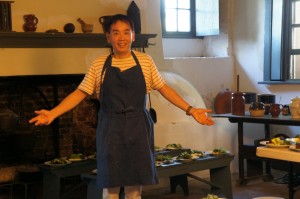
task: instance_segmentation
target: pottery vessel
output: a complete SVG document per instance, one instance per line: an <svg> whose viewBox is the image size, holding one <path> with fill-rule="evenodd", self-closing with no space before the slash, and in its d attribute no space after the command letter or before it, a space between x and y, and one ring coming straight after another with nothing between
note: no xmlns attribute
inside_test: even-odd
<svg viewBox="0 0 300 199"><path fill-rule="evenodd" d="M216 96L214 102L214 111L216 114L220 114L231 113L231 102L232 92L228 90L230 89L224 89L226 90L221 90Z"/></svg>
<svg viewBox="0 0 300 199"><path fill-rule="evenodd" d="M281 105L279 104L270 104L270 111L269 109L271 116L272 114L273 119L274 118L278 117L281 111Z"/></svg>
<svg viewBox="0 0 300 199"><path fill-rule="evenodd" d="M232 115L236 115L243 116L245 115L245 99L244 97L245 93L241 92L234 92L236 93L232 93L231 102L231 111Z"/></svg>
<svg viewBox="0 0 300 199"><path fill-rule="evenodd" d="M23 30L26 32L35 32L37 28L38 20L38 18L33 14L27 14L29 15L24 15L23 18L25 22L23 26Z"/></svg>
<svg viewBox="0 0 300 199"><path fill-rule="evenodd" d="M283 116L284 115L287 116L285 115L290 115L290 112L289 105L283 105L282 108L281 112Z"/></svg>
<svg viewBox="0 0 300 199"><path fill-rule="evenodd" d="M294 118L300 118L300 99L298 96L296 97L292 99L291 98L290 109L291 117Z"/></svg>
<svg viewBox="0 0 300 199"><path fill-rule="evenodd" d="M251 102L249 109L250 115L254 117L256 117L263 116L265 112L265 108L263 103L261 102Z"/></svg>

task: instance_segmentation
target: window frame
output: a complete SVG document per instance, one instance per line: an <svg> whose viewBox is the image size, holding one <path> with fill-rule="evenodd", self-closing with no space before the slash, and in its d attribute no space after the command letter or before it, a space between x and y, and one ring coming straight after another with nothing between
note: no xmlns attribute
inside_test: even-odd
<svg viewBox="0 0 300 199"><path fill-rule="evenodd" d="M162 33L162 37L165 38L202 38L202 36L196 36L196 29L195 10L195 0L189 0L190 2L190 17L191 31L187 32L172 32L166 31L165 14L165 1L163 0L161 0L161 15Z"/></svg>
<svg viewBox="0 0 300 199"><path fill-rule="evenodd" d="M299 49L295 50L292 50L292 12L292 2L300 0L265 0L265 35L264 42L265 46L264 53L264 70L263 81L257 83L264 84L300 84L300 79L289 79L290 65L290 56L295 53L300 55ZM273 11L276 10L276 13Z"/></svg>

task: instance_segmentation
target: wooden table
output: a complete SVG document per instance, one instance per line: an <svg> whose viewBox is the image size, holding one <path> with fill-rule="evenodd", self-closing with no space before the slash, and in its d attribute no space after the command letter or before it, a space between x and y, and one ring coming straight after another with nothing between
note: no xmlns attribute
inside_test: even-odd
<svg viewBox="0 0 300 199"><path fill-rule="evenodd" d="M278 118L274 118L270 115L266 115L259 117L254 117L250 116L249 112L245 112L245 116L240 116L229 114L213 114L213 117L217 117L226 118L232 123L237 123L238 125L238 145L239 179L239 183L242 184L246 182L246 179L244 173L244 159L253 159L258 158L256 155L256 146L246 145L243 142L243 134L244 136L243 129L243 124L246 123L254 123L263 124L264 126L264 139L270 139L270 125L281 125L296 126L300 126L300 119L294 119L290 117L292 116L284 116L280 115ZM266 165L266 179L271 177L271 169L270 164L267 160Z"/></svg>
<svg viewBox="0 0 300 199"><path fill-rule="evenodd" d="M59 192L61 192L61 179L65 177L75 176L79 176L83 173L84 173L88 172L97 167L96 164L96 160L82 160L84 161L76 162L62 166L50 166L43 164L39 165L40 170L43 172L43 199L61 199L63 195Z"/></svg>
<svg viewBox="0 0 300 199"><path fill-rule="evenodd" d="M168 177L181 176L190 177L203 182L210 184L212 190L216 189L220 189L222 194L229 199L233 199L232 190L231 179L230 164L234 157L234 155L230 154L229 155L219 156L218 157L214 156L209 156L185 163L179 163L157 167L158 178ZM81 175L83 180L87 182L88 188L87 199L102 199L102 190L97 189L96 182L96 175L90 172ZM189 174L196 171L200 171L202 170L210 170L210 181L208 182L196 176Z"/></svg>
<svg viewBox="0 0 300 199"><path fill-rule="evenodd" d="M286 148L275 148L261 147L257 147L256 154L260 157L273 159L287 161L289 164L289 199L293 199L294 197L294 190L293 185L294 187L293 178L293 162L300 163L300 154L299 152L291 151L290 149Z"/></svg>

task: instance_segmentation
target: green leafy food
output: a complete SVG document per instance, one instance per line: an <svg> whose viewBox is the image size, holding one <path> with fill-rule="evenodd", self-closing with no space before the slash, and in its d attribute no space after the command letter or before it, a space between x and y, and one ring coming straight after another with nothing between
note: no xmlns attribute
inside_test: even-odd
<svg viewBox="0 0 300 199"><path fill-rule="evenodd" d="M215 154L217 154L222 155L227 153L227 151L223 148L215 148L212 153Z"/></svg>
<svg viewBox="0 0 300 199"><path fill-rule="evenodd" d="M52 164L66 164L69 162L65 159L56 158L52 160L49 162Z"/></svg>
<svg viewBox="0 0 300 199"><path fill-rule="evenodd" d="M182 149L182 145L180 144L173 143L171 144L167 144L166 147L168 149Z"/></svg>
<svg viewBox="0 0 300 199"><path fill-rule="evenodd" d="M70 159L76 159L80 160L84 158L83 154L71 154L69 158Z"/></svg>
<svg viewBox="0 0 300 199"><path fill-rule="evenodd" d="M172 157L168 155L157 155L156 157L156 161L165 161L172 160Z"/></svg>
<svg viewBox="0 0 300 199"><path fill-rule="evenodd" d="M178 157L177 159L191 159L192 157L192 155L188 152L182 152Z"/></svg>
<svg viewBox="0 0 300 199"><path fill-rule="evenodd" d="M216 195L212 194L208 194L205 198L202 199L217 199L220 198Z"/></svg>

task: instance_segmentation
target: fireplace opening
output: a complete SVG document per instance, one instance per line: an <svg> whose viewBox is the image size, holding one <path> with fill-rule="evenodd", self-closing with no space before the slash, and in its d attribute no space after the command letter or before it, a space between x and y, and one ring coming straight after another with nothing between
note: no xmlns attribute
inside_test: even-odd
<svg viewBox="0 0 300 199"><path fill-rule="evenodd" d="M58 157L66 157L74 153L81 153L87 156L95 153L96 149L96 136L97 114L97 100L90 98L86 99L74 109L64 114L49 126L35 126L27 121L35 115L34 110L46 109L50 109L56 105L77 88L84 75L47 75L45 76L26 76L0 77L0 183L15 180L20 170L24 172L24 167L28 170L35 169L37 165Z"/></svg>

